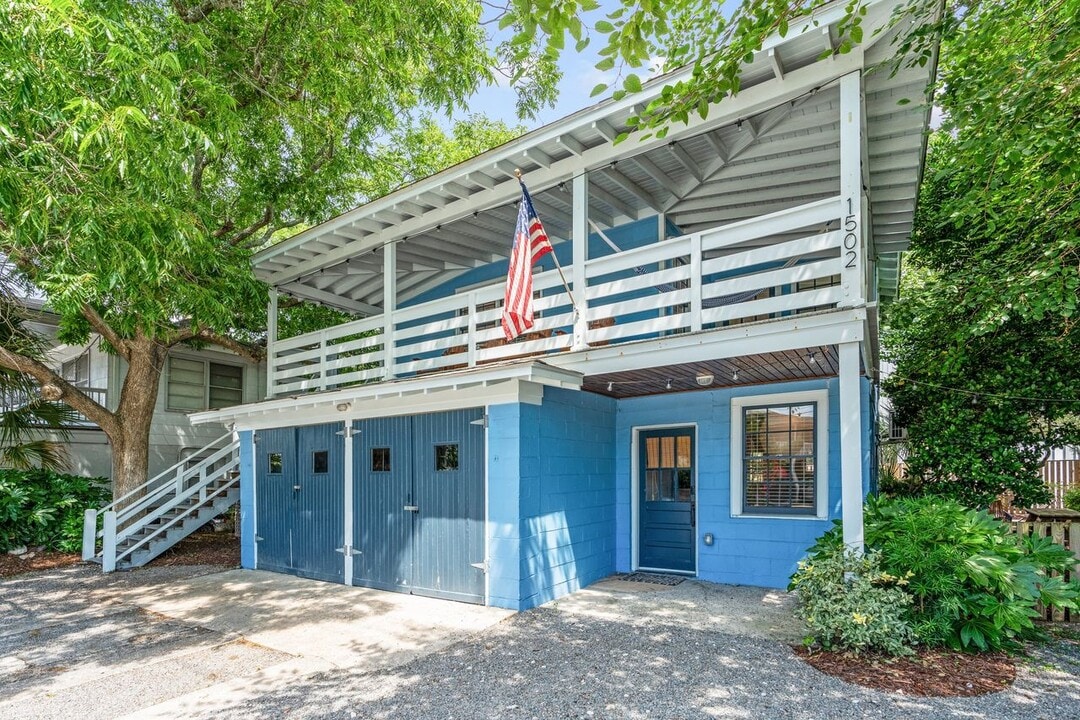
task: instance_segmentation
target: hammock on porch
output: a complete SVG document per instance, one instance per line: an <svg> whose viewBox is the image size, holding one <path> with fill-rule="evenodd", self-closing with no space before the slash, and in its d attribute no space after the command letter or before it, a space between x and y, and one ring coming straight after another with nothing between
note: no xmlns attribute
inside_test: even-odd
<svg viewBox="0 0 1080 720"><path fill-rule="evenodd" d="M764 288L716 297L703 299L702 308L712 308L733 305L754 299ZM618 254L623 251L612 241L594 221L590 219L589 223L597 234ZM676 283L665 283L654 286L659 293L665 293L678 289ZM782 266L783 270L794 266L798 261L798 257L792 257ZM645 266L636 266L633 271L638 275L642 275L649 271Z"/></svg>

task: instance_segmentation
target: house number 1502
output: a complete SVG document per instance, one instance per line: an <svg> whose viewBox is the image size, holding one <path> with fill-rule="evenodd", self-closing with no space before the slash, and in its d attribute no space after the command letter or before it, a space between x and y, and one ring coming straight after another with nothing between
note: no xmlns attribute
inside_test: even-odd
<svg viewBox="0 0 1080 720"><path fill-rule="evenodd" d="M855 268L858 256L857 250L859 242L858 237L858 220L856 214L853 213L853 207L852 198L847 198L848 213L845 218L843 245L845 251L844 255L846 259L845 268Z"/></svg>

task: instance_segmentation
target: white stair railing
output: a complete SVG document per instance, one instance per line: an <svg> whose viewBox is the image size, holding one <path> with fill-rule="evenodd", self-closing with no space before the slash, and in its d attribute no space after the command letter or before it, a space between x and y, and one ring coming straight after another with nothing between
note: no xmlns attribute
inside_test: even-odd
<svg viewBox="0 0 1080 720"><path fill-rule="evenodd" d="M181 461L100 509L87 509L84 514L82 558L89 561L100 555L103 570L108 573L115 569L118 562L131 557L135 551L148 546L151 541L164 536L167 531L212 504L218 498L228 493L237 482L239 465L238 442L231 433L226 433L195 453L192 457L206 456L188 468L191 457ZM135 543L117 551L129 539L177 508L183 508L180 512ZM212 486L223 479L232 481L211 490ZM192 498L199 498L196 503L186 505ZM97 552L97 542L101 539L101 552ZM100 516L102 529L97 529Z"/></svg>

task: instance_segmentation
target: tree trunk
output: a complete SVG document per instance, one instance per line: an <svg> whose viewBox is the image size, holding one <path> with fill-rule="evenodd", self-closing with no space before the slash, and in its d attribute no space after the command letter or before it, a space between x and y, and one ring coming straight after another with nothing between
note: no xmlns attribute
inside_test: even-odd
<svg viewBox="0 0 1080 720"><path fill-rule="evenodd" d="M159 381L167 355L167 349L147 339L138 339L132 350L115 415L118 421L114 432L107 432L112 452L112 470L113 498L117 499L142 485L148 478L150 430L159 388Z"/></svg>

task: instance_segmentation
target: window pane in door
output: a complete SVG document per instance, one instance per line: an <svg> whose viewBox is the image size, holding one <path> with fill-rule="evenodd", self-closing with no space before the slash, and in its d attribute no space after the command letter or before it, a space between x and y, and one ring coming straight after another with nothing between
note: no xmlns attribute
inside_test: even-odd
<svg viewBox="0 0 1080 720"><path fill-rule="evenodd" d="M675 438L670 436L661 438L661 467L667 468L671 468L675 467Z"/></svg>
<svg viewBox="0 0 1080 720"><path fill-rule="evenodd" d="M660 499L664 501L673 501L676 499L675 480L675 469L664 469L660 471Z"/></svg>
<svg viewBox="0 0 1080 720"><path fill-rule="evenodd" d="M677 467L682 468L691 468L691 440L690 436L677 436Z"/></svg>
<svg viewBox="0 0 1080 720"><path fill-rule="evenodd" d="M328 451L323 450L313 452L313 474L323 474L328 473Z"/></svg>
<svg viewBox="0 0 1080 720"><path fill-rule="evenodd" d="M646 501L650 502L654 502L660 499L659 484L659 476L660 474L658 470L648 470L646 473Z"/></svg>
<svg viewBox="0 0 1080 720"><path fill-rule="evenodd" d="M677 470L677 477L678 487L677 498L679 502L689 502L692 498L692 487L691 470L688 468L681 468Z"/></svg>
<svg viewBox="0 0 1080 720"><path fill-rule="evenodd" d="M659 438L652 437L646 439L646 468L657 468L659 465Z"/></svg>

